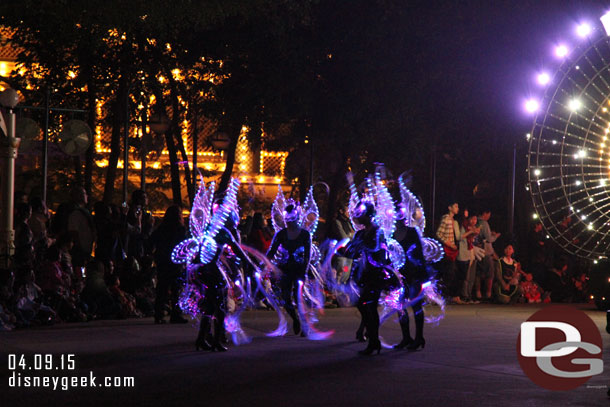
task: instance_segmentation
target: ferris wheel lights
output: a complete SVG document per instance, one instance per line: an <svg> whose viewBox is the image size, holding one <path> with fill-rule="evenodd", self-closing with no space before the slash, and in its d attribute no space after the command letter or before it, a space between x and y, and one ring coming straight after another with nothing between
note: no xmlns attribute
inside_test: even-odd
<svg viewBox="0 0 610 407"><path fill-rule="evenodd" d="M610 36L610 12L605 13L600 19L605 30L607 35Z"/></svg>
<svg viewBox="0 0 610 407"><path fill-rule="evenodd" d="M569 51L568 50L567 46L563 45L558 45L555 49L555 55L560 58L563 58L567 56Z"/></svg>
<svg viewBox="0 0 610 407"><path fill-rule="evenodd" d="M552 144L555 144L553 145L557 144L557 141L556 140L552 140Z"/></svg>
<svg viewBox="0 0 610 407"><path fill-rule="evenodd" d="M532 217L534 218L532 219L538 219L538 214L537 213L533 213Z"/></svg>
<svg viewBox="0 0 610 407"><path fill-rule="evenodd" d="M593 230L593 225L591 222L587 227L588 230Z"/></svg>
<svg viewBox="0 0 610 407"><path fill-rule="evenodd" d="M525 103L525 108L527 112L531 113L535 113L539 109L540 105L538 101L534 99L528 99Z"/></svg>
<svg viewBox="0 0 610 407"><path fill-rule="evenodd" d="M531 137L531 134L529 133L526 134L526 138L528 141Z"/></svg>
<svg viewBox="0 0 610 407"><path fill-rule="evenodd" d="M576 186L580 186L581 185L581 181L580 180L576 180L575 183Z"/></svg>
<svg viewBox="0 0 610 407"><path fill-rule="evenodd" d="M603 107L602 110L602 112L607 112L607 108L605 107Z"/></svg>
<svg viewBox="0 0 610 407"><path fill-rule="evenodd" d="M590 25L587 23L583 23L579 25L578 25L576 29L577 34L581 37L586 37L590 34L592 30Z"/></svg>
<svg viewBox="0 0 610 407"><path fill-rule="evenodd" d="M548 73L544 72L538 74L537 79L538 83L543 86L548 84L550 81L550 76Z"/></svg>
<svg viewBox="0 0 610 407"><path fill-rule="evenodd" d="M568 103L568 108L572 111L576 111L582 107L582 102L578 99L571 99Z"/></svg>
<svg viewBox="0 0 610 407"><path fill-rule="evenodd" d="M534 175L537 176L539 176L541 173L540 169L535 169L534 171Z"/></svg>

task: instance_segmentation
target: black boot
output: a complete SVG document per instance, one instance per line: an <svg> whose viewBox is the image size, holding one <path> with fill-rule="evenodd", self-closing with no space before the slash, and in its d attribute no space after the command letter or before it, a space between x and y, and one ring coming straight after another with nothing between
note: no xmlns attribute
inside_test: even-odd
<svg viewBox="0 0 610 407"><path fill-rule="evenodd" d="M607 319L606 332L610 334L610 310L608 310L606 315L607 317Z"/></svg>
<svg viewBox="0 0 610 407"><path fill-rule="evenodd" d="M362 306L361 310L365 312L363 314L367 331L369 335L369 342L367 348L359 352L359 354L364 355L370 355L377 350L377 354L379 354L381 348L381 344L378 336L379 324L379 316L377 310L377 301L372 301Z"/></svg>
<svg viewBox="0 0 610 407"><path fill-rule="evenodd" d="M299 335L302 333L301 330L301 326L299 318L294 308L286 308L287 313L289 314L293 321L293 330L295 335Z"/></svg>
<svg viewBox="0 0 610 407"><path fill-rule="evenodd" d="M366 342L367 340L367 336L365 332L365 326L364 317L362 317L361 320L360 325L356 333L356 340L359 342Z"/></svg>
<svg viewBox="0 0 610 407"><path fill-rule="evenodd" d="M399 320L403 338L400 343L394 345L393 349L402 349L410 345L414 342L410 335L409 322L409 316L406 310Z"/></svg>
<svg viewBox="0 0 610 407"><path fill-rule="evenodd" d="M214 351L224 352L228 350L222 343L222 339L224 336L224 316L222 317L218 317L214 319L214 342L212 346Z"/></svg>
<svg viewBox="0 0 610 407"><path fill-rule="evenodd" d="M206 339L210 331L210 319L204 315L201 320L199 332L195 345L197 350L204 350L208 351L212 350L212 346L208 343Z"/></svg>
<svg viewBox="0 0 610 407"><path fill-rule="evenodd" d="M416 328L416 333L414 341L409 345L407 347L408 350L413 351L417 350L420 346L423 349L425 346L425 340L423 337L423 333L424 317L423 310L420 305L419 309L414 309L414 317Z"/></svg>
<svg viewBox="0 0 610 407"><path fill-rule="evenodd" d="M372 338L369 342L367 347L363 350L359 351L359 354L364 355L370 355L374 353L376 351L378 355L380 353L381 345L380 341L378 339L376 340Z"/></svg>

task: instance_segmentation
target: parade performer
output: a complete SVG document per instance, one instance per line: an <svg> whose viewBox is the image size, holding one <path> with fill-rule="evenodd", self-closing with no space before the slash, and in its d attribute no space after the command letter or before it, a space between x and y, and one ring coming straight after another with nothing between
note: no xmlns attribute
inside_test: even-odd
<svg viewBox="0 0 610 407"><path fill-rule="evenodd" d="M357 231L352 240L343 248L338 248L338 253L355 260L352 273L352 277L359 289L359 297L356 305L361 314L362 320L356 335L359 340L365 338L361 326L365 326L368 345L360 354L369 355L376 351L380 351L379 329L380 321L377 307L382 291L399 288L400 282L394 270L404 264L404 254L399 244L390 237L394 231L396 214L391 196L382 180L378 170L374 177L366 178L367 188L364 198L360 197L353 181L353 176L348 173L348 179L350 186L350 201L348 207L348 211L354 227Z"/></svg>
<svg viewBox="0 0 610 407"><path fill-rule="evenodd" d="M223 197L213 204L215 185L213 181L206 190L203 179L194 201L189 220L189 226L192 237L183 241L175 247L172 253L172 262L177 263L185 263L187 267L187 276L184 288L179 304L183 310L195 318L200 318L199 334L195 344L197 350L226 351L227 349L222 343L225 333L226 300L227 290L231 281L231 277L222 264L221 257L226 247L230 248L231 252L241 260L243 266L251 276L253 267L249 259L242 250L237 239L236 227L239 221L237 202L236 198L240 181L232 179ZM242 285L247 278L243 271L235 284ZM213 324L214 330L211 344L207 341ZM249 302L244 297L243 302ZM241 329L237 323L237 329Z"/></svg>
<svg viewBox="0 0 610 407"><path fill-rule="evenodd" d="M310 339L326 339L333 332L319 332L313 326L313 319L306 303L312 304L313 309L317 308L322 309L324 303L320 281L320 274L317 268L320 255L317 247L312 241L312 236L316 229L319 217L318 208L313 197L313 188L310 188L302 208L295 200L285 198L280 186L278 186L278 193L272 207L272 222L276 233L273 238L271 245L266 255L281 271L279 285L285 310L293 320L293 330L296 335L306 336Z"/></svg>
<svg viewBox="0 0 610 407"><path fill-rule="evenodd" d="M395 238L400 244L406 254L404 266L400 269L405 287L404 295L408 297L402 303L412 307L415 325L415 340L410 336L409 315L404 306L399 312L399 318L402 334L402 341L395 345L394 349L401 349L416 350L420 347L425 348L425 340L423 336L424 318L423 301L424 303L423 287L430 279L428 262L437 262L442 256L442 248L439 243L432 239L424 238L423 234L425 223L423 208L419 200L407 188L402 174L398 179L401 198L398 227L395 234ZM426 256L424 252L424 246L426 250Z"/></svg>

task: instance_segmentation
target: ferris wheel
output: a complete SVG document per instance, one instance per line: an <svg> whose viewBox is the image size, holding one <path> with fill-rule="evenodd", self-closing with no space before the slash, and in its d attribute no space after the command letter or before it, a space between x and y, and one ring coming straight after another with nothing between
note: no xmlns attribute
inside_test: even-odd
<svg viewBox="0 0 610 407"><path fill-rule="evenodd" d="M543 97L530 99L525 102L525 109L536 114L531 132L527 136L529 140L528 163L528 185L535 211L533 218L540 221L547 233L557 244L570 253L597 261L609 257L610 248L610 33L605 30L610 14L601 18L604 27L582 24L577 27L577 34L582 38L571 46L559 43L555 49L555 55L562 61L554 76L542 71L537 76L537 83L545 88Z"/></svg>

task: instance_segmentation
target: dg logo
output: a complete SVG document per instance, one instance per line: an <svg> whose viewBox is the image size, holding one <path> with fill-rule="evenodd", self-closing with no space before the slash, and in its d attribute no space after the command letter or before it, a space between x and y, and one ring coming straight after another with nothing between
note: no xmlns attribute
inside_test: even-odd
<svg viewBox="0 0 610 407"><path fill-rule="evenodd" d="M526 322L522 323L517 343L518 360L523 371L535 384L550 390L570 390L585 384L592 376L603 373L602 347L602 339L599 330L593 321L583 312L568 305L551 305L533 314Z"/></svg>

